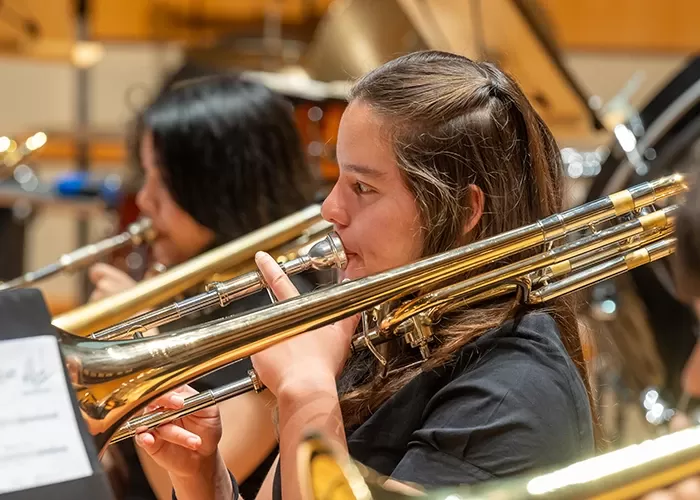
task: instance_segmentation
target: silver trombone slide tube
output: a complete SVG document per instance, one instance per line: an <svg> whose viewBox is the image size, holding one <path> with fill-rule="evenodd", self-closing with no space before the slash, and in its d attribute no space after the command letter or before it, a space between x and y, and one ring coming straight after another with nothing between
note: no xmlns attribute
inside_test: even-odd
<svg viewBox="0 0 700 500"><path fill-rule="evenodd" d="M228 384L196 394L185 399L183 407L176 410L159 410L129 420L114 434L110 441L110 445L133 437L137 434L159 426L235 397L251 391L260 392L266 388L259 381L254 371L250 370L247 376Z"/></svg>
<svg viewBox="0 0 700 500"><path fill-rule="evenodd" d="M63 255L56 261L35 271L28 272L17 278L0 284L0 291L24 287L64 271L70 272L91 264L123 247L130 245L139 245L152 240L155 232L152 228L152 221L147 218L143 218L127 226L126 230L119 234L105 239L93 244L90 244Z"/></svg>
<svg viewBox="0 0 700 500"><path fill-rule="evenodd" d="M137 316L92 334L90 338L97 340L112 340L127 336L140 338L150 329L166 324L188 315L216 305L223 307L238 299L266 288L262 275L256 270L226 281L209 283L205 292ZM343 269L348 262L339 236L334 232L330 232L327 236L313 245L307 253L280 265L284 272L290 276L312 269L323 270L335 267Z"/></svg>
<svg viewBox="0 0 700 500"><path fill-rule="evenodd" d="M560 281L549 284L532 293L524 299L526 303L541 303L573 291L582 289L620 274L632 268L652 262L670 255L675 250L675 238L669 237L628 251L623 254L604 261L596 266L571 274ZM175 410L161 410L128 420L110 439L111 444L133 437L137 434L149 430L200 410L251 391L260 392L265 388L251 369L246 377L220 387L186 398L182 408ZM486 292L482 294L466 298L460 305L467 305L479 302L481 296L489 298L494 297L493 293ZM368 333L371 341L383 342L386 338L375 330ZM363 339L353 339L353 349L362 349ZM515 290L515 285L509 286L500 286L504 294Z"/></svg>

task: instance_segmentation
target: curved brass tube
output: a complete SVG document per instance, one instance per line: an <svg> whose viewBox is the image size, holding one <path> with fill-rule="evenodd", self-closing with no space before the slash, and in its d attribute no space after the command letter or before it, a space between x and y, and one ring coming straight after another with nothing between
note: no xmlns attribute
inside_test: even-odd
<svg viewBox="0 0 700 500"><path fill-rule="evenodd" d="M519 273L505 272L498 278L485 274L423 295L398 307L385 316L378 328L356 335L351 344L354 352L394 339L411 331L412 319L425 313L431 324L451 310L480 303L498 297L512 294L519 290L524 291L523 301L530 304L545 302L562 294L576 290L626 271L636 266L664 257L673 251L673 215L678 207L672 206L641 218L635 219L509 266L519 268ZM244 378L186 399L183 408L178 410L158 411L131 419L118 430L110 442L114 443L132 437L139 432L159 426L196 411L250 391L260 392L264 387L252 373ZM474 280L491 279L490 286L479 288L473 285ZM413 337L413 342L417 348L423 339ZM637 257L640 251L644 252L642 261ZM534 266L533 261L539 262L540 266ZM596 267L586 269L590 264Z"/></svg>
<svg viewBox="0 0 700 500"><path fill-rule="evenodd" d="M687 186L682 176L674 175L641 184L599 200L563 212L523 227L397 268L360 279L339 284L244 314L181 331L138 340L96 341L60 332L59 339L80 408L99 450L104 450L114 433L139 409L164 392L196 379L232 362L251 355L271 345L303 332L326 325L353 314L406 299L407 295L423 291L427 287L446 283L483 264L555 241L573 232L638 210L686 190ZM665 238L600 264L600 276L608 276L664 256L673 251L674 238ZM555 283L544 286L548 293L541 293L541 300L593 282L596 274L587 275L588 269L583 269L562 287Z"/></svg>

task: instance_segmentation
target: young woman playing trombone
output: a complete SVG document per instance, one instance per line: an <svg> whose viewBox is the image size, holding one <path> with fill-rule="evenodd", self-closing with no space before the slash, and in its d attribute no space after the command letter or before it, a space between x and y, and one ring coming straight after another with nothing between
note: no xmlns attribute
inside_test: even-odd
<svg viewBox="0 0 700 500"><path fill-rule="evenodd" d="M573 305L568 297L556 299L541 307L524 307L512 296L476 307L457 309L434 325L436 340L425 363L409 346L391 342L383 353L390 362L387 372L369 352L348 358L350 341L359 319L352 317L272 346L252 357L258 377L276 398L280 452L257 497L299 499L296 449L306 431L313 429L333 439L356 459L396 481L408 481L428 486L474 483L584 458L594 453L595 443L591 394ZM423 52L403 56L376 69L356 82L340 126L337 148L341 176L323 206L323 216L335 225L349 258L344 278L352 280L414 262L418 259L529 224L562 210L563 171L555 139L514 81L492 65L441 52ZM218 449L222 434L219 413L214 406L136 437L137 444L169 472L178 499L232 499L236 486ZM260 253L255 262L278 299L283 300L299 293L270 256ZM154 404L176 409L195 390L185 387L158 399ZM479 273L521 258L522 254L478 268Z"/></svg>

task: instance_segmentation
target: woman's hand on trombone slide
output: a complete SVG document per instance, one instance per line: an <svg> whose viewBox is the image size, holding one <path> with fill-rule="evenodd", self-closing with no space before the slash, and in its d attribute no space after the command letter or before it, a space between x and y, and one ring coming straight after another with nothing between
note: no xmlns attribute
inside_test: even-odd
<svg viewBox="0 0 700 500"><path fill-rule="evenodd" d="M260 380L278 399L280 414L280 437L281 461L286 464L281 470L295 471L295 451L303 433L311 426L328 425L328 430L344 443L344 435L338 402L335 380L342 370L350 350L350 343L359 319L357 315L319 329L302 334L266 349L252 356L252 362ZM231 483L223 460L216 450L222 434L221 421L216 407L210 407L157 428L137 435L136 441L160 466L167 470L170 475L179 500L190 498L231 498ZM284 300L300 294L276 262L268 254L260 252L256 256L256 262L266 282L278 300ZM160 406L169 409L182 408L185 398L196 393L195 389L185 386L157 398L148 410ZM296 483L296 474L283 474L283 484ZM290 484L297 492L299 485Z"/></svg>
<svg viewBox="0 0 700 500"><path fill-rule="evenodd" d="M211 406L154 429L138 434L135 438L136 444L146 451L156 463L168 472L179 500L199 498L206 499L233 498L233 487L224 460L218 452L218 444L222 435L222 426L217 406ZM187 385L159 397L145 409L149 412L158 409L181 409L186 398L198 393Z"/></svg>

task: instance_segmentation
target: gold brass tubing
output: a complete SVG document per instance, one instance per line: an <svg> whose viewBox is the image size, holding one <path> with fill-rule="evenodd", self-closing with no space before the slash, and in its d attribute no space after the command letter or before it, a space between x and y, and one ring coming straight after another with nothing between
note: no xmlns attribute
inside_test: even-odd
<svg viewBox="0 0 700 500"><path fill-rule="evenodd" d="M205 292L184 299L134 317L92 334L90 338L104 340L133 337L136 332L143 334L150 329L158 327L194 313L215 306L224 307L233 302L265 288L266 284L261 274L257 271L252 271L224 282L209 283ZM291 276L310 269L321 270L345 267L347 260L341 241L335 232L331 231L326 237L318 241L303 255L281 264L282 269L287 275Z"/></svg>
<svg viewBox="0 0 700 500"><path fill-rule="evenodd" d="M575 271L592 264L599 262L604 259L618 254L624 251L639 247L666 237L673 235L675 227L672 224L664 228L652 230L632 239L611 246L592 253L583 255L568 261L571 269L565 273L552 273L552 277L557 277L572 271Z"/></svg>
<svg viewBox="0 0 700 500"><path fill-rule="evenodd" d="M142 416L131 419L124 424L114 435L110 441L110 445L135 436L139 432L154 428L218 403L254 390L259 391L263 387L256 387L249 376L233 383L186 398L182 409L174 410L162 410ZM517 286L513 284L507 284L482 293L459 301L454 307L469 306L496 297L516 292ZM367 334L367 340L375 345L379 345L395 338L389 334L383 334L374 329ZM351 346L353 352L361 351L367 348L364 338L360 335L354 335ZM441 310L438 315L444 314L445 310Z"/></svg>
<svg viewBox="0 0 700 500"><path fill-rule="evenodd" d="M252 259L257 251L275 248L295 238L308 226L321 221L320 205L312 205L298 212L202 254L159 275L139 283L130 289L113 296L80 307L54 318L53 325L65 331L78 335L85 336L126 319L139 312L157 305L202 282L214 274Z"/></svg>
<svg viewBox="0 0 700 500"><path fill-rule="evenodd" d="M607 261L569 276L561 280L543 287L531 293L528 299L528 303L537 304L548 301L575 290L579 290L632 269L670 255L675 249L676 238L670 237L650 244L644 247L631 251L624 255L616 257Z"/></svg>
<svg viewBox="0 0 700 500"><path fill-rule="evenodd" d="M449 296L449 301L443 300L440 304L428 309L428 315L432 318L438 318L450 311L460 307L469 306L494 298L515 293L519 287L533 288L538 285L549 280L560 277L590 265L603 261L608 258L645 245L649 244L667 237L673 234L673 226L669 226L660 230L656 229L641 235L637 239L611 245L597 252L591 252L573 259L562 261L547 267L542 274L538 274L534 276L525 276L517 278L511 283L504 284L475 295L469 295L471 291L466 289L458 284L440 289L441 295ZM390 339L391 338L375 330L373 334L377 337Z"/></svg>
<svg viewBox="0 0 700 500"><path fill-rule="evenodd" d="M628 191L623 191L611 194L610 197L615 207L616 214L619 216L632 211L635 207L634 200Z"/></svg>
<svg viewBox="0 0 700 500"><path fill-rule="evenodd" d="M564 275L569 273L572 269L572 264L570 259L564 261L553 264L547 269L547 275L553 277Z"/></svg>
<svg viewBox="0 0 700 500"><path fill-rule="evenodd" d="M663 227L665 223L666 216L662 210L654 212L648 214L644 217L640 218L644 232L654 228Z"/></svg>
<svg viewBox="0 0 700 500"><path fill-rule="evenodd" d="M415 299L398 307L382 319L379 329L389 331L409 318L442 302L450 302L455 296L468 291L469 294L477 293L486 288L491 287L561 261L594 251L611 244L641 234L648 227L656 224L662 227L672 220L678 209L677 204L656 212L628 221L548 251L476 276L466 278L454 287L426 293Z"/></svg>
<svg viewBox="0 0 700 500"><path fill-rule="evenodd" d="M510 478L484 482L477 485L442 487L420 493L419 498L427 500L481 500L488 499L511 500L632 500L700 473L700 425L645 441L545 472L523 474ZM300 459L300 474L305 500L365 500L378 499L413 500L416 495L387 490L384 485L386 477L356 462L344 451L315 433L309 433L302 442L298 452Z"/></svg>
<svg viewBox="0 0 700 500"><path fill-rule="evenodd" d="M525 226L397 268L359 279L338 284L243 314L171 333L137 340L95 341L58 331L62 352L79 407L98 449L102 453L111 437L135 412L165 392L301 333L330 324L338 320L423 290L427 287L454 279L477 267L540 245L615 216L615 208L608 197L571 209ZM671 176L665 179L644 183L628 189L634 199L642 198L652 203L664 192L667 196L677 188L681 176ZM650 250L650 256L661 254ZM250 247L250 257L255 251Z"/></svg>

